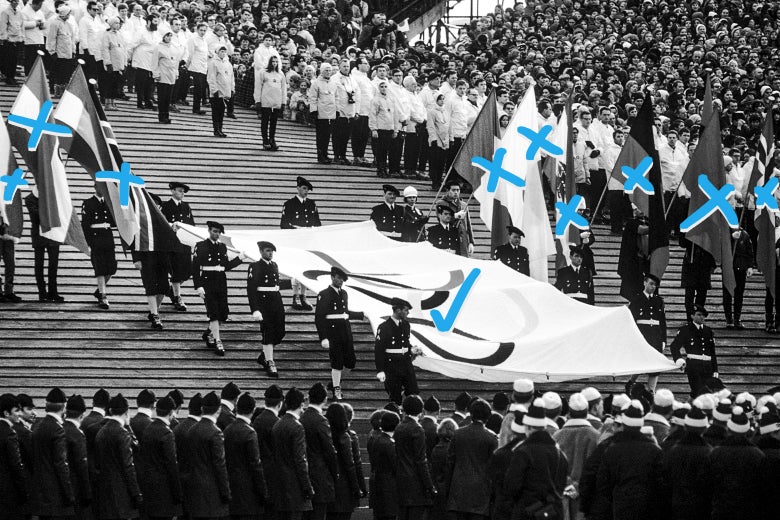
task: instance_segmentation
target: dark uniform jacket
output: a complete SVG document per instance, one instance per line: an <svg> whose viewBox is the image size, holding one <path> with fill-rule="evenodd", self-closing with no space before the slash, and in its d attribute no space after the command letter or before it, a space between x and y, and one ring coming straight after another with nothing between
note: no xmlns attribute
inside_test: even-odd
<svg viewBox="0 0 780 520"><path fill-rule="evenodd" d="M425 416L419 421L425 433L426 443L426 455L430 462L431 453L433 449L437 444L439 440L437 431L438 427L438 422L435 417L429 416Z"/></svg>
<svg viewBox="0 0 780 520"><path fill-rule="evenodd" d="M448 454L448 467L451 472L449 488L453 490L469 490L468 493L455 492L448 495L448 510L486 516L490 515L490 503L491 491L490 482L487 470L491 455L497 448L498 440L496 434L486 429L482 422L473 422L468 426L457 430L450 444Z"/></svg>
<svg viewBox="0 0 780 520"><path fill-rule="evenodd" d="M267 494L266 482L262 466L257 434L253 428L241 417L234 422L224 430L226 460L232 498L230 505L230 515L235 516L258 516L262 514L264 501ZM276 478L273 474L269 478Z"/></svg>
<svg viewBox="0 0 780 520"><path fill-rule="evenodd" d="M504 486L505 476L511 460L514 447L521 442L522 438L516 437L500 448L494 451L488 463L487 474L491 487L491 519L496 520L508 520L511 518L513 506L513 497L507 495L504 490Z"/></svg>
<svg viewBox="0 0 780 520"><path fill-rule="evenodd" d="M8 514L23 514L22 507L28 500L28 491L26 487L25 469L21 457L18 437L11 424L5 420L0 420L0 511L4 511Z"/></svg>
<svg viewBox="0 0 780 520"><path fill-rule="evenodd" d="M274 426L280 419L274 412L266 408L259 414L255 418L252 425L257 434L263 472L266 477L267 493L266 503L274 505L278 493L277 488L277 472L275 462L273 436L272 431Z"/></svg>
<svg viewBox="0 0 780 520"><path fill-rule="evenodd" d="M388 204L384 202L373 207L371 212L370 219L375 223L378 230L386 236L397 240L401 240L405 217L403 207L395 204L391 208Z"/></svg>
<svg viewBox="0 0 780 520"><path fill-rule="evenodd" d="M237 420L234 410L225 404L223 402L220 406L220 412L216 423L219 428L223 431L231 424Z"/></svg>
<svg viewBox="0 0 780 520"><path fill-rule="evenodd" d="M160 419L155 419L146 429L140 443L138 466L138 479L144 499L144 506L148 516L168 517L181 515L183 495L181 483L178 471L175 440L174 433L166 423Z"/></svg>
<svg viewBox="0 0 780 520"><path fill-rule="evenodd" d="M649 272L650 267L649 232L640 234L639 227L649 226L648 220L643 218L631 218L626 221L622 235L617 273L621 278L620 295L628 300L643 289L643 278L645 273ZM585 264L585 258L582 263Z"/></svg>
<svg viewBox="0 0 780 520"><path fill-rule="evenodd" d="M349 430L349 433L353 458L358 486L358 487L364 497L367 493L365 478L362 464L362 460L360 443L360 439L357 433L353 430Z"/></svg>
<svg viewBox="0 0 780 520"><path fill-rule="evenodd" d="M573 266L567 266L558 270L556 279L555 286L565 294L579 294L584 296L573 297L577 300L594 306L595 301L593 280L590 271L582 265L577 272Z"/></svg>
<svg viewBox="0 0 780 520"><path fill-rule="evenodd" d="M23 509L26 514L29 514L32 507L33 491L31 485L32 480L33 458L32 435L31 426L22 420L13 424L13 429L16 433L22 462L24 468L23 472L24 478L20 483L26 491L28 499Z"/></svg>
<svg viewBox="0 0 780 520"><path fill-rule="evenodd" d="M398 460L394 440L386 433L382 432L377 436L368 449L371 466L371 474L372 486L369 504L377 518L394 517L398 514L401 501L399 486Z"/></svg>
<svg viewBox="0 0 780 520"><path fill-rule="evenodd" d="M405 356L411 360L410 326L409 322L405 320L400 320L398 324L390 317L380 324L377 331L375 346L375 364L377 373L386 371L388 367L388 361L391 359L398 359ZM395 352L391 352L395 350L403 350L403 353Z"/></svg>
<svg viewBox="0 0 780 520"><path fill-rule="evenodd" d="M663 352L663 344L666 340L667 330L664 306L664 301L659 295L652 295L649 299L644 291L638 294L630 301L628 306L637 325L645 340L659 352Z"/></svg>
<svg viewBox="0 0 780 520"><path fill-rule="evenodd" d="M192 275L194 288L204 287L206 293L214 293L227 294L226 271L233 269L242 263L241 257L236 257L231 260L228 258L226 245L219 241L215 243L209 239L197 243L194 250L193 263L193 271ZM207 266L222 266L225 271L201 271L201 267Z"/></svg>
<svg viewBox="0 0 780 520"><path fill-rule="evenodd" d="M138 516L137 505L141 497L133 454L133 440L130 432L114 419L108 419L96 435L95 442L96 467L99 474L97 490L98 503L96 508L99 518L112 519L134 518Z"/></svg>
<svg viewBox="0 0 780 520"><path fill-rule="evenodd" d="M173 430L176 447L179 478L181 483L183 500L183 507L185 512L189 513L189 506L191 494L189 485L191 472L188 455L190 453L189 442L190 433L192 429L200 420L194 417L187 417L178 424Z"/></svg>
<svg viewBox="0 0 780 520"><path fill-rule="evenodd" d="M503 420L504 415L496 411L492 411L491 415L486 424L486 428L492 431L498 435L500 431Z"/></svg>
<svg viewBox="0 0 780 520"><path fill-rule="evenodd" d="M744 436L729 436L710 453L710 461L709 484L712 496L711 507L711 520L753 520L759 518L771 518L762 516L762 471L766 458L765 454Z"/></svg>
<svg viewBox="0 0 780 520"><path fill-rule="evenodd" d="M591 454L588 456L582 469L579 485L580 497L580 509L586 516L586 518L596 520L611 520L612 516L611 491L607 494L598 488L598 473L604 458L604 454L614 441L614 435L606 438L599 443Z"/></svg>
<svg viewBox="0 0 780 520"><path fill-rule="evenodd" d="M331 349L336 343L351 346L354 343L349 319L363 320L363 312L356 312L348 310L348 296L346 290L342 288L338 291L330 286L319 293L315 313L315 323L320 341L327 338L331 344ZM328 319L327 315L337 315L339 314L348 314L348 319Z"/></svg>
<svg viewBox="0 0 780 520"><path fill-rule="evenodd" d="M764 461L764 466L762 472L762 477L764 484L764 511L768 515L776 511L776 501L780 494L780 441L770 435L762 435L757 439L753 439L756 446L763 451L766 457Z"/></svg>
<svg viewBox="0 0 780 520"><path fill-rule="evenodd" d="M70 470L67 460L67 446L65 432L61 423L52 415L48 414L34 423L32 435L33 458L32 483L32 490L34 494L34 502L33 513L39 516L69 516L74 514L73 506L74 498Z"/></svg>
<svg viewBox="0 0 780 520"><path fill-rule="evenodd" d="M431 497L434 488L426 455L426 449L425 434L420 424L414 419L406 416L397 427L394 434L394 438L398 463L398 489L402 506L428 506L432 504Z"/></svg>
<svg viewBox="0 0 780 520"><path fill-rule="evenodd" d="M152 423L152 419L148 414L138 412L129 421L130 427L135 437L139 443L142 441L144 432L148 426Z"/></svg>
<svg viewBox="0 0 780 520"><path fill-rule="evenodd" d="M676 520L708 520L710 516L710 489L708 484L710 467L709 456L712 449L698 432L686 432L682 438L663 455L664 502L668 502L671 516L667 517Z"/></svg>
<svg viewBox="0 0 780 520"><path fill-rule="evenodd" d="M278 480L277 487L278 493L275 499L275 511L312 511L311 498L314 493L309 473L307 458L306 434L304 428L297 418L289 413L285 413L273 427L272 431L276 472L274 478Z"/></svg>
<svg viewBox="0 0 780 520"><path fill-rule="evenodd" d="M513 247L509 242L496 248L493 254L493 258L499 261L516 271L528 276L530 272L528 251L524 246Z"/></svg>
<svg viewBox="0 0 780 520"><path fill-rule="evenodd" d="M705 325L700 329L694 324L690 323L681 327L677 335L670 346L671 353L674 361L682 357L682 348L688 356L687 363L710 364L712 372L717 372L718 370L714 339L712 329ZM703 355L711 358L709 361L705 360L699 360L690 358L691 354L699 356Z"/></svg>
<svg viewBox="0 0 780 520"><path fill-rule="evenodd" d="M704 289L711 289L711 275L716 266L715 260L711 254L683 236L680 239L680 245L685 248L681 274L681 287L685 288Z"/></svg>
<svg viewBox="0 0 780 520"><path fill-rule="evenodd" d="M335 482L339 475L337 457L328 420L317 410L309 406L301 415L300 421L305 430L308 466L310 478L314 489L314 494L312 501L316 503L329 503L335 501Z"/></svg>
<svg viewBox="0 0 780 520"><path fill-rule="evenodd" d="M262 324L264 336L263 341L276 344L280 343L285 335L285 313L281 295L279 291L280 283L278 265L273 261L266 261L262 259L249 265L247 283L247 294L251 312L259 311L262 315ZM268 288L272 290L257 290L260 288Z"/></svg>
<svg viewBox="0 0 780 520"><path fill-rule="evenodd" d="M422 211L415 207L407 206L403 207L403 220L401 234L402 232L401 240L404 242L418 242L426 240L424 229L424 227L428 220L428 218Z"/></svg>
<svg viewBox="0 0 780 520"><path fill-rule="evenodd" d="M729 434L725 423L723 424L713 422L705 432L704 431L703 437L708 444L713 447L718 447Z"/></svg>
<svg viewBox="0 0 780 520"><path fill-rule="evenodd" d="M303 202L296 195L284 203L283 208L280 225L281 229L290 229L302 227L316 227L321 226L320 218L318 212L315 201L307 197Z"/></svg>
<svg viewBox="0 0 780 520"><path fill-rule="evenodd" d="M78 517L83 508L92 500L92 493L89 472L86 442L86 437L79 427L71 421L65 420L63 427L66 435L67 455L70 472L76 511Z"/></svg>
<svg viewBox="0 0 780 520"><path fill-rule="evenodd" d="M112 228L116 227L114 219L110 212L108 202L104 199L102 203L94 194L93 196L83 202L81 218L82 226L85 238L89 247L93 250L114 250L115 246Z"/></svg>
<svg viewBox="0 0 780 520"><path fill-rule="evenodd" d="M25 197L25 206L27 207L30 220L31 240L33 248L53 246L59 245L60 244L42 236L40 232L39 198L31 193Z"/></svg>
<svg viewBox="0 0 780 520"><path fill-rule="evenodd" d="M446 518L447 504L450 487L450 483L452 472L448 455L451 443L451 439L441 438L436 444L431 451L429 458L431 477L437 492L436 496L432 500L433 503L431 508L434 513L432 517L437 519Z"/></svg>
<svg viewBox="0 0 780 520"><path fill-rule="evenodd" d="M99 489L98 485L99 473L98 475L95 441L98 433L103 426L107 423L109 419L97 412L93 411L82 421L81 428L85 435L87 452L88 464L94 502L97 504ZM97 512L97 505L92 508ZM87 421L88 417L91 420Z"/></svg>
<svg viewBox="0 0 780 520"><path fill-rule="evenodd" d="M441 223L428 227L427 234L427 239L434 247L448 251L456 254L460 254L460 236L458 230L454 225L450 224L445 228Z"/></svg>
<svg viewBox="0 0 780 520"><path fill-rule="evenodd" d="M211 419L205 417L189 431L188 450L189 481L188 504L189 510L193 516L199 516L213 518L226 517L229 513L228 505L231 499L231 495L225 459L224 440L223 433Z"/></svg>
<svg viewBox="0 0 780 520"><path fill-rule="evenodd" d="M336 448L338 472L338 476L335 481L335 502L329 506L328 510L334 512L349 513L359 506L361 491L358 481L352 447L352 442L349 432L345 431L337 435L334 435L334 444Z"/></svg>
<svg viewBox="0 0 780 520"><path fill-rule="evenodd" d="M195 221L191 209L188 203L184 201L178 203L172 198L162 203L161 212L169 223L173 223L177 222L195 226Z"/></svg>

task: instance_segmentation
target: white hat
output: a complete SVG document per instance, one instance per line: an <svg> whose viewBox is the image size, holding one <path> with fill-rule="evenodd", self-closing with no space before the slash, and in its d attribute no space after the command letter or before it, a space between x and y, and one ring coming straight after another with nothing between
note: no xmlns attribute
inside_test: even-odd
<svg viewBox="0 0 780 520"><path fill-rule="evenodd" d="M695 406L685 415L684 424L689 427L700 428L706 428L710 425L707 417L701 409Z"/></svg>
<svg viewBox="0 0 780 520"><path fill-rule="evenodd" d="M641 402L635 399L630 401L630 403L622 409L622 423L626 426L641 428L644 424L644 409Z"/></svg>
<svg viewBox="0 0 780 520"><path fill-rule="evenodd" d="M694 399L693 405L698 407L704 410L713 410L716 404L714 399L712 398L710 394L703 394Z"/></svg>
<svg viewBox="0 0 780 520"><path fill-rule="evenodd" d="M523 394L534 393L534 383L529 379L520 378L514 381L513 386L513 391L517 393Z"/></svg>
<svg viewBox="0 0 780 520"><path fill-rule="evenodd" d="M403 191L403 196L404 198L409 197L417 197L418 193L416 189L412 186L407 186Z"/></svg>
<svg viewBox="0 0 780 520"><path fill-rule="evenodd" d="M580 392L586 399L590 403L600 400L602 397L600 393L596 388L592 387L587 387Z"/></svg>
<svg viewBox="0 0 780 520"><path fill-rule="evenodd" d="M562 407L562 402L561 397L556 393L551 391L543 394L542 398L544 402L544 406L546 410L553 410Z"/></svg>
<svg viewBox="0 0 780 520"><path fill-rule="evenodd" d="M62 4L57 8L57 12L61 14L66 14L71 12L71 7L66 4Z"/></svg>
<svg viewBox="0 0 780 520"><path fill-rule="evenodd" d="M644 435L654 435L654 431L652 426L642 426L640 430L640 432Z"/></svg>
<svg viewBox="0 0 780 520"><path fill-rule="evenodd" d="M732 415L726 424L729 430L735 433L747 433L751 427L743 408L739 406L735 406L732 411Z"/></svg>
<svg viewBox="0 0 780 520"><path fill-rule="evenodd" d="M654 397L654 405L658 407L669 407L673 406L674 402L674 394L670 390L666 389L658 389Z"/></svg>
<svg viewBox="0 0 780 520"><path fill-rule="evenodd" d="M774 404L774 399L772 396L766 395L762 395L758 400L756 406L756 410L761 410L765 407L768 402L770 402Z"/></svg>
<svg viewBox="0 0 780 520"><path fill-rule="evenodd" d="M612 402L612 409L617 408L615 409L621 410L626 404L630 403L630 399L628 395L624 393L614 395Z"/></svg>
<svg viewBox="0 0 780 520"><path fill-rule="evenodd" d="M588 409L588 403L584 396L580 393L575 393L570 396L568 402L570 411L584 411Z"/></svg>
<svg viewBox="0 0 780 520"><path fill-rule="evenodd" d="M756 407L756 399L753 395L748 392L743 392L738 394L735 401L735 404L744 405L748 403L750 404L745 407L749 413L751 411Z"/></svg>
<svg viewBox="0 0 780 520"><path fill-rule="evenodd" d="M527 414L523 418L523 424L528 426L539 427L547 427L547 421L544 412L544 400L541 398L536 398L531 405Z"/></svg>

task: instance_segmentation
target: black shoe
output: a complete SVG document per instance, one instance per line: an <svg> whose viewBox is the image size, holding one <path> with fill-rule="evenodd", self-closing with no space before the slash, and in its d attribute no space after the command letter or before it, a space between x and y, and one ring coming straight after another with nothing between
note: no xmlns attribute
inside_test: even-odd
<svg viewBox="0 0 780 520"><path fill-rule="evenodd" d="M93 294L94 297L99 300L100 298L100 296L99 289L96 289Z"/></svg>
<svg viewBox="0 0 780 520"><path fill-rule="evenodd" d="M153 316L154 316L150 311L147 315L147 321L152 322L153 320Z"/></svg>
<svg viewBox="0 0 780 520"><path fill-rule="evenodd" d="M158 123L167 124L171 124L172 122L172 120L170 119L163 119L158 121L160 122Z"/></svg>
<svg viewBox="0 0 780 520"><path fill-rule="evenodd" d="M108 310L110 308L108 300L106 296L105 295L101 295L101 296L98 303L98 307L104 310Z"/></svg>
<svg viewBox="0 0 780 520"><path fill-rule="evenodd" d="M746 327L744 326L740 320L735 320L734 327L737 330L745 330Z"/></svg>
<svg viewBox="0 0 780 520"><path fill-rule="evenodd" d="M227 137L228 135L221 130L219 132L220 135L219 136L223 138Z"/></svg>
<svg viewBox="0 0 780 520"><path fill-rule="evenodd" d="M61 303L65 302L65 298L58 294L49 294L47 297L47 301L49 301L53 303Z"/></svg>
<svg viewBox="0 0 780 520"><path fill-rule="evenodd" d="M144 106L145 109L149 109L152 110L156 109L156 106L152 103L145 103Z"/></svg>
<svg viewBox="0 0 780 520"><path fill-rule="evenodd" d="M216 350L216 354L219 356L225 356L225 349L221 340L220 338L220 340L216 340L215 345Z"/></svg>
<svg viewBox="0 0 780 520"><path fill-rule="evenodd" d="M272 151L277 151L280 149L278 145L276 143L274 139L271 140L271 144L270 146Z"/></svg>
<svg viewBox="0 0 780 520"><path fill-rule="evenodd" d="M733 320L727 319L725 328L731 330L733 330L735 327Z"/></svg>
<svg viewBox="0 0 780 520"><path fill-rule="evenodd" d="M6 302L11 303L19 303L23 300L22 299L14 293L8 293L10 294L5 294L4 298Z"/></svg>
<svg viewBox="0 0 780 520"><path fill-rule="evenodd" d="M181 297L180 296L173 299L173 304L175 311L186 312L187 308L183 301Z"/></svg>
<svg viewBox="0 0 780 520"><path fill-rule="evenodd" d="M298 302L298 297L297 295L293 295L292 305L292 309L297 310L303 310L303 308Z"/></svg>
<svg viewBox="0 0 780 520"><path fill-rule="evenodd" d="M198 111L193 110L192 113L195 115L205 115L206 113L206 111L202 110L196 110Z"/></svg>
<svg viewBox="0 0 780 520"><path fill-rule="evenodd" d="M343 396L342 391L340 386L335 386L333 389L333 398L335 401L339 401L343 400Z"/></svg>
<svg viewBox="0 0 780 520"><path fill-rule="evenodd" d="M308 303L305 296L301 296L300 299L300 306L301 310L308 311L312 311L313 307Z"/></svg>
<svg viewBox="0 0 780 520"><path fill-rule="evenodd" d="M264 353L261 352L258 356L256 361L264 370L268 370L268 367L266 359Z"/></svg>
<svg viewBox="0 0 780 520"><path fill-rule="evenodd" d="M266 151L272 151L272 149L271 145L263 145L263 149Z"/></svg>
<svg viewBox="0 0 780 520"><path fill-rule="evenodd" d="M331 159L330 158L326 156L327 157L322 157L318 158L318 163L328 165L332 163Z"/></svg>
<svg viewBox="0 0 780 520"><path fill-rule="evenodd" d="M216 342L212 334L211 330L207 328L202 334L202 338L206 343L207 348L213 348L216 346Z"/></svg>
<svg viewBox="0 0 780 520"><path fill-rule="evenodd" d="M233 119L237 119L237 116L233 113L229 113L225 115L227 116L226 117Z"/></svg>
<svg viewBox="0 0 780 520"><path fill-rule="evenodd" d="M279 375L278 376L278 371L274 361L272 359L271 361L267 361L266 366L266 371L268 376L272 378L278 379Z"/></svg>
<svg viewBox="0 0 780 520"><path fill-rule="evenodd" d="M152 328L158 330L163 330L163 325L158 314L154 314L150 316L152 316L151 325Z"/></svg>
<svg viewBox="0 0 780 520"><path fill-rule="evenodd" d="M49 299L47 295L43 294L39 294L38 301L42 303L49 302Z"/></svg>

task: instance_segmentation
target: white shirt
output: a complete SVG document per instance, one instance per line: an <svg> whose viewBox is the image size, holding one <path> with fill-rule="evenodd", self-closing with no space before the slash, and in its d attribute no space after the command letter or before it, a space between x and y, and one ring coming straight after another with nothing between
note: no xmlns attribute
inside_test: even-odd
<svg viewBox="0 0 780 520"><path fill-rule="evenodd" d="M451 132L452 138L465 138L469 128L468 121L471 110L465 105L469 103L466 96L460 96L454 94L447 98L445 107L450 117Z"/></svg>
<svg viewBox="0 0 780 520"><path fill-rule="evenodd" d="M374 94L374 87L367 75L356 68L352 70L350 75L354 82L356 91L359 92L358 100L357 114L363 116L368 116Z"/></svg>
<svg viewBox="0 0 780 520"><path fill-rule="evenodd" d="M149 31L144 27L137 35L130 47L130 52L132 55L132 67L149 71L155 70L154 58L156 55L156 48L161 39L157 31Z"/></svg>
<svg viewBox="0 0 780 520"><path fill-rule="evenodd" d="M255 74L255 78L258 78L261 72L267 69L268 62L272 56L276 56L279 64L281 65L281 59L279 54L275 47L271 46L267 47L262 43L254 52L253 63Z"/></svg>
<svg viewBox="0 0 780 520"><path fill-rule="evenodd" d="M682 144L678 142L673 150L668 143L664 143L658 150L662 177L662 183L664 191L674 191L681 182L687 163L687 153L685 153L685 148Z"/></svg>
<svg viewBox="0 0 780 520"><path fill-rule="evenodd" d="M222 399L221 402L221 404L227 407L231 412L234 410L235 406L232 402Z"/></svg>
<svg viewBox="0 0 780 520"><path fill-rule="evenodd" d="M188 57L187 64L187 69L191 72L206 74L208 66L208 47L205 39L198 34L194 34L188 41L187 52Z"/></svg>
<svg viewBox="0 0 780 520"><path fill-rule="evenodd" d="M44 45L45 32L48 26L46 24L46 15L42 6L37 12L32 9L31 3L28 3L21 11L23 27L23 39L24 45ZM38 28L36 24L39 20L44 22L43 29Z"/></svg>
<svg viewBox="0 0 780 520"><path fill-rule="evenodd" d="M150 419L153 415L152 409L141 407L140 406L137 410L137 414L135 415L142 414L148 416Z"/></svg>

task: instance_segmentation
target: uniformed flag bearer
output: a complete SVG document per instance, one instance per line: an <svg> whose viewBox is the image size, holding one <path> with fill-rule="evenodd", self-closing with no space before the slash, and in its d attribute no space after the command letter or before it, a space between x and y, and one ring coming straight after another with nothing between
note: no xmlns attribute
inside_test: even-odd
<svg viewBox="0 0 780 520"><path fill-rule="evenodd" d="M583 252L581 246L570 246L570 253L571 265L558 270L555 287L576 300L587 304L594 305L594 288L592 276L589 269L582 265L583 261Z"/></svg>
<svg viewBox="0 0 780 520"><path fill-rule="evenodd" d="M297 195L288 200L284 203L280 226L283 229L291 229L313 227L317 227L321 226L320 219L315 201L307 197L309 192L313 190L313 186L308 180L301 176L297 176ZM299 281L293 279L293 297L292 308L296 310L302 310L309 311L313 310L312 306L306 301L305 288Z"/></svg>
<svg viewBox="0 0 780 520"><path fill-rule="evenodd" d="M132 251L132 258L134 265L140 272L143 285L147 299L149 312L147 318L151 323L151 327L162 331L163 327L159 312L163 299L170 289L168 281L168 275L171 268L169 261L172 257L172 253L161 251ZM150 196L159 209L162 203L158 196L150 193Z"/></svg>
<svg viewBox="0 0 780 520"><path fill-rule="evenodd" d="M507 226L509 237L509 242L496 248L493 255L494 259L500 261L509 267L520 273L530 276L529 259L527 248L521 246L521 239L525 235L519 228L512 226Z"/></svg>
<svg viewBox="0 0 780 520"><path fill-rule="evenodd" d="M280 344L285 335L285 312L280 293L279 267L273 260L273 255L277 248L271 243L266 241L260 241L257 246L262 256L260 260L251 264L248 271L247 290L249 304L253 319L261 323L263 352L258 356L257 361L266 371L269 377L278 378L278 373L274 358L274 346Z"/></svg>
<svg viewBox="0 0 780 520"><path fill-rule="evenodd" d="M459 254L460 248L460 236L458 230L452 223L455 211L449 202L442 200L437 203L437 215L439 219L439 223L428 228L427 233L427 239L435 248L444 250L454 254Z"/></svg>
<svg viewBox="0 0 780 520"><path fill-rule="evenodd" d="M170 266L171 300L176 311L186 311L187 309L181 297L181 284L185 282L190 278L192 270L191 266L192 252L189 246L182 244L174 251L167 253ZM161 211L174 230L177 231L179 223L195 226L195 221L189 204L183 200L185 195L191 189L188 185L175 181L168 184L171 191L171 198L162 204Z"/></svg>
<svg viewBox="0 0 780 520"><path fill-rule="evenodd" d="M695 304L693 309L692 322L682 326L670 347L674 361L687 375L691 391L691 396L695 397L704 385L706 380L711 377L719 377L713 332L704 322L708 312L703 306Z"/></svg>
<svg viewBox="0 0 780 520"><path fill-rule="evenodd" d="M117 272L117 263L115 253L115 243L112 228L117 227L107 202L96 189L94 195L83 202L81 217L82 226L86 241L90 249L90 257L98 287L94 294L100 308L106 310L110 307L106 294L106 286L109 280Z"/></svg>
<svg viewBox="0 0 780 520"><path fill-rule="evenodd" d="M631 300L628 307L640 331L647 342L659 352L663 353L666 346L666 336L667 332L664 305L663 299L655 293L660 282L659 278L649 273L644 276L644 290ZM655 391L659 375L654 373L648 376L648 385L652 391ZM633 375L629 382L629 389L637 379L639 375Z"/></svg>
<svg viewBox="0 0 780 520"><path fill-rule="evenodd" d="M412 347L410 340L410 324L406 319L412 307L410 303L400 298L391 299L392 316L378 326L375 345L375 361L378 381L383 384L391 400L400 405L402 401L402 390L405 395L415 395L420 394L412 361L415 356L422 354L420 347Z"/></svg>
<svg viewBox="0 0 780 520"><path fill-rule="evenodd" d="M371 211L370 219L375 223L377 230L386 236L395 240L401 240L404 221L404 211L403 207L396 205L395 201L400 194L397 188L389 184L383 185L384 197L384 202L373 207Z"/></svg>
<svg viewBox="0 0 780 520"><path fill-rule="evenodd" d="M209 348L216 348L217 355L224 356L225 351L221 340L219 322L227 320L229 312L227 293L226 271L230 270L238 266L247 257L243 252L237 257L229 259L227 253L227 246L219 240L220 236L224 231L224 227L218 222L211 221L207 222L209 232L209 238L197 243L194 249L192 274L194 286L200 297L204 299L207 314L209 321L209 328L204 332L203 337Z"/></svg>

